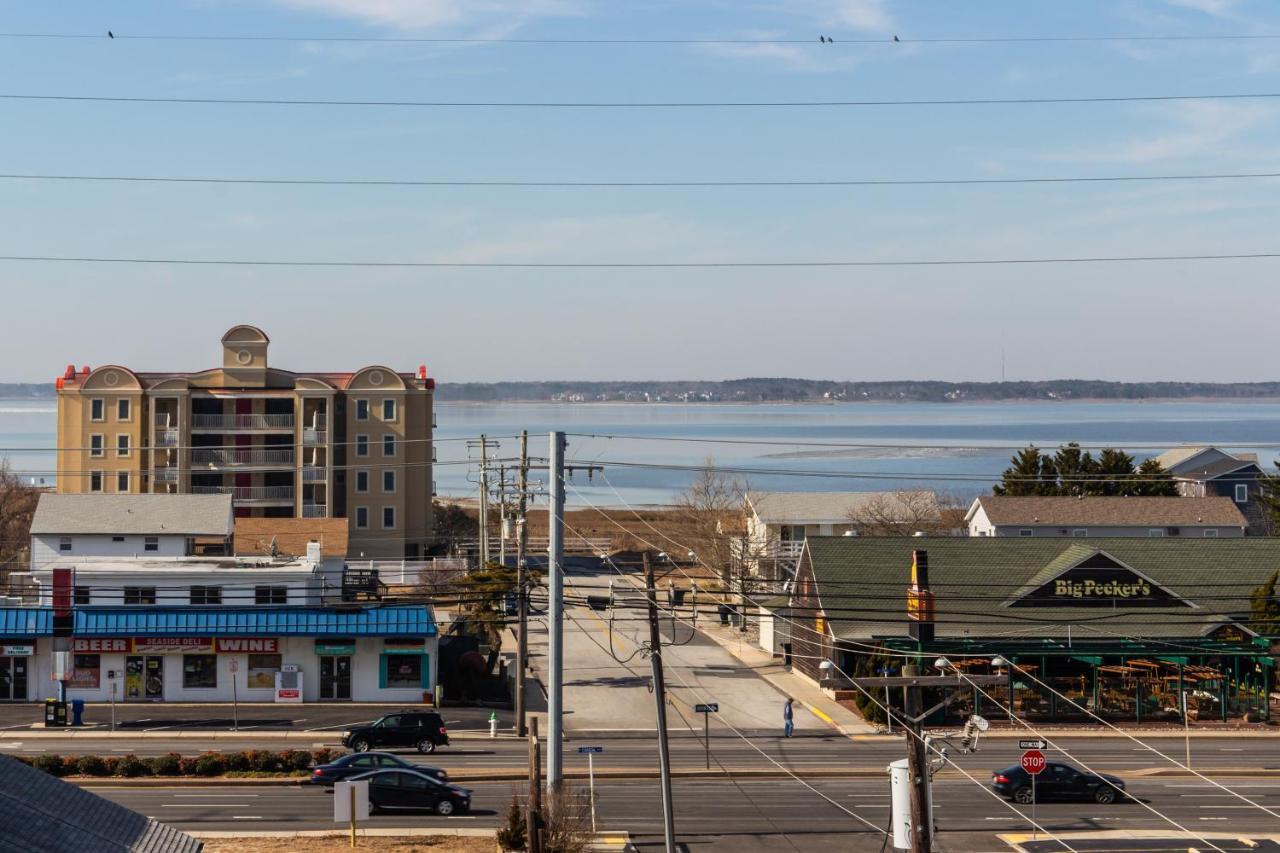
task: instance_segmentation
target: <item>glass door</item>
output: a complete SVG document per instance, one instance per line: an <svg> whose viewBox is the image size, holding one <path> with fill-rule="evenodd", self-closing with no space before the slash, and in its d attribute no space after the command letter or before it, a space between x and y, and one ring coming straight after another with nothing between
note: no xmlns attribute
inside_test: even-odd
<svg viewBox="0 0 1280 853"><path fill-rule="evenodd" d="M135 701L162 700L164 693L164 657L159 655L131 655L126 657L125 670L125 699Z"/></svg>
<svg viewBox="0 0 1280 853"><path fill-rule="evenodd" d="M327 655L319 657L320 665L320 681L319 685L320 699L325 700L351 700L351 657L344 655Z"/></svg>
<svg viewBox="0 0 1280 853"><path fill-rule="evenodd" d="M22 701L27 699L27 659L21 657L5 658L0 656L0 701Z"/></svg>

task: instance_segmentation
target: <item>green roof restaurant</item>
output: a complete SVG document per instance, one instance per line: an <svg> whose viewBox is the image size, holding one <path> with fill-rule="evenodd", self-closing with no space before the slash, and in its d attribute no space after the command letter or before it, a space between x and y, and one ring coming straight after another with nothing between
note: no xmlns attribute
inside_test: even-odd
<svg viewBox="0 0 1280 853"><path fill-rule="evenodd" d="M998 721L1011 713L1028 721L1182 721L1184 712L1191 721L1269 721L1277 709L1272 699L1280 624L1253 616L1253 606L1275 597L1274 578L1280 566L1280 539L1040 538L809 537L800 559L783 628L783 648L796 670L881 720L883 712L850 679L898 671L904 663L917 663L931 673L938 664L956 677L959 696L946 713L961 718L973 712ZM1003 686L976 689L964 675L1006 675Z"/></svg>

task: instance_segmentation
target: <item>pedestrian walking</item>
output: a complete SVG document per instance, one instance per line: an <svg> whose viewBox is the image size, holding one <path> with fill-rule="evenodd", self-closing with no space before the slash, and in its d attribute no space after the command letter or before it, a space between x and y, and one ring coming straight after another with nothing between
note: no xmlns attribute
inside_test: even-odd
<svg viewBox="0 0 1280 853"><path fill-rule="evenodd" d="M794 728L793 711L793 699L789 696L785 702L783 710L784 732L784 736L788 738L792 736Z"/></svg>

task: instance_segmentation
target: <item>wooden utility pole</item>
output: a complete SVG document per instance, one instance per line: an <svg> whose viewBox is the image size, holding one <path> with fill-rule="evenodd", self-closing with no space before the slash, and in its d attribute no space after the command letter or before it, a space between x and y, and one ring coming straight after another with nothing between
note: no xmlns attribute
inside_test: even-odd
<svg viewBox="0 0 1280 853"><path fill-rule="evenodd" d="M675 843L669 749L667 735L665 704L665 685L661 652L661 639L658 616L657 595L653 569L647 551L643 557L648 605L648 615L650 631L650 657L656 706L660 765L661 789L664 818L665 848L667 853L675 853Z"/></svg>
<svg viewBox="0 0 1280 853"><path fill-rule="evenodd" d="M538 735L537 718L531 720L531 726L528 743L529 755L529 784L526 820L527 850L531 853L542 853L541 825L540 821L541 807L541 750Z"/></svg>
<svg viewBox="0 0 1280 853"><path fill-rule="evenodd" d="M516 549L518 611L519 625L518 632L515 710L517 735L523 737L526 733L525 685L527 665L527 635L528 593L525 560L527 537L526 513L528 464L527 447L527 430L522 430L520 441L520 461L518 477Z"/></svg>
<svg viewBox="0 0 1280 853"><path fill-rule="evenodd" d="M484 570L489 561L488 520L488 483L487 460L487 441L486 436L482 434L479 441L480 453L479 492L480 501L478 511L479 517L479 555L480 569Z"/></svg>
<svg viewBox="0 0 1280 853"><path fill-rule="evenodd" d="M911 853L929 853L931 848L932 823L930 789L930 767L921 723L916 719L922 712L921 688L916 685L904 686L904 710L906 718L906 734L908 769L910 776L912 830L911 835ZM918 669L913 663L903 666L903 675L909 677L918 675Z"/></svg>

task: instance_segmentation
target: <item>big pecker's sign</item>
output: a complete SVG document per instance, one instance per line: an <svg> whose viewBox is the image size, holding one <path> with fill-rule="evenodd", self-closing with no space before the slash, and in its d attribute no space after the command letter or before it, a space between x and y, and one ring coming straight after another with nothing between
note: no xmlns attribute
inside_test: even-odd
<svg viewBox="0 0 1280 853"><path fill-rule="evenodd" d="M1130 567L1121 563L1104 552L1098 551L1046 581L1040 582L1007 604L1014 607L1103 607L1108 609L1138 607L1191 607L1188 602Z"/></svg>

